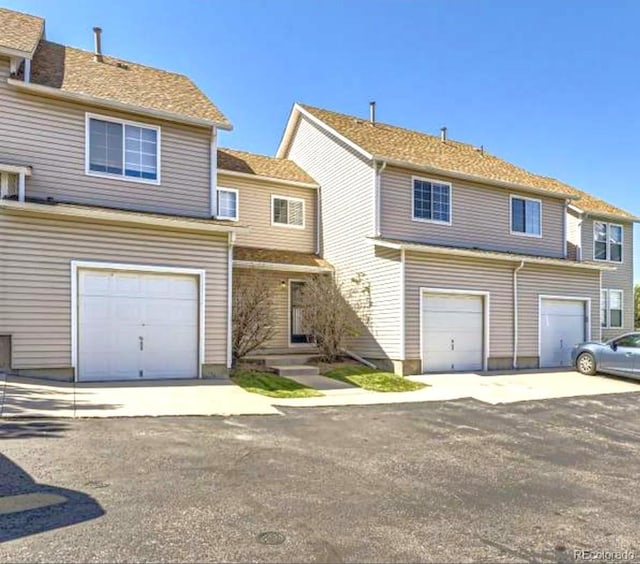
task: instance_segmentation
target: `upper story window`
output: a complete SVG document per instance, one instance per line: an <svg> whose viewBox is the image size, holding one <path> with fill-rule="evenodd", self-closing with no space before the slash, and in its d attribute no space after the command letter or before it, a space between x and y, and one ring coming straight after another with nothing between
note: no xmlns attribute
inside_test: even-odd
<svg viewBox="0 0 640 564"><path fill-rule="evenodd" d="M86 121L86 174L101 176L118 177L128 180L159 184L160 138L160 128L153 126L122 120L87 114Z"/></svg>
<svg viewBox="0 0 640 564"><path fill-rule="evenodd" d="M603 289L601 292L601 326L604 328L622 328L623 324L623 290Z"/></svg>
<svg viewBox="0 0 640 564"><path fill-rule="evenodd" d="M412 211L413 220L447 224L451 224L451 184L426 179L414 178L413 183Z"/></svg>
<svg viewBox="0 0 640 564"><path fill-rule="evenodd" d="M276 225L300 228L304 228L304 200L296 198L277 196L272 196L272 225Z"/></svg>
<svg viewBox="0 0 640 564"><path fill-rule="evenodd" d="M523 197L511 196L511 233L521 235L541 237L541 201L537 199L525 198Z"/></svg>
<svg viewBox="0 0 640 564"><path fill-rule="evenodd" d="M623 229L621 225L598 222L594 222L594 260L601 261L623 262Z"/></svg>
<svg viewBox="0 0 640 564"><path fill-rule="evenodd" d="M218 188L217 191L218 206L217 207L218 210L217 219L238 220L239 216L238 207L238 190L227 188Z"/></svg>

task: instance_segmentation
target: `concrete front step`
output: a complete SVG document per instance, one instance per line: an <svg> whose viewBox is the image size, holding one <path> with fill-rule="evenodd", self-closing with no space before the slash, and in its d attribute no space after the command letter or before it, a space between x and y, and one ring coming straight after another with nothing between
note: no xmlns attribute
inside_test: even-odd
<svg viewBox="0 0 640 564"><path fill-rule="evenodd" d="M286 366L301 366L306 365L310 361L318 357L317 355L309 354L297 354L293 355L271 356L264 357L264 362L267 367Z"/></svg>
<svg viewBox="0 0 640 564"><path fill-rule="evenodd" d="M316 376L319 374L319 370L316 366L298 365L281 365L277 366L271 366L278 374L285 377L290 376Z"/></svg>

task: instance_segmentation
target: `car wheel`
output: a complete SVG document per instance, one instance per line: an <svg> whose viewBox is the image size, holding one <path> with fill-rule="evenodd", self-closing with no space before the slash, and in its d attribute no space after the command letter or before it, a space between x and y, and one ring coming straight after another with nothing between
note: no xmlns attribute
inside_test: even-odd
<svg viewBox="0 0 640 564"><path fill-rule="evenodd" d="M596 375L596 364L594 356L590 353L586 352L579 355L576 362L576 366L579 372L586 375Z"/></svg>

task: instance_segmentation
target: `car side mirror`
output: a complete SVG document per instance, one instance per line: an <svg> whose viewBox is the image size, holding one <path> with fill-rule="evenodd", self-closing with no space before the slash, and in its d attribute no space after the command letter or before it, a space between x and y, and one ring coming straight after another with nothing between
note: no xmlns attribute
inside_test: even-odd
<svg viewBox="0 0 640 564"><path fill-rule="evenodd" d="M615 351L618 349L618 345L614 342L612 342L611 345L610 344L612 350Z"/></svg>

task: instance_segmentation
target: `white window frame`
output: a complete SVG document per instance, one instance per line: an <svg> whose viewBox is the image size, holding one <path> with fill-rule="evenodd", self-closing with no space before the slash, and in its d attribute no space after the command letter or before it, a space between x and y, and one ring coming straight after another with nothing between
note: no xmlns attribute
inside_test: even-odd
<svg viewBox="0 0 640 564"><path fill-rule="evenodd" d="M601 289L601 303L603 294L604 294L606 322L603 324L601 319L601 329L622 329L624 326L624 292L622 289L610 288L608 289ZM618 292L620 295L620 310L621 314L620 319L620 325L611 325L611 303L610 298L611 292Z"/></svg>
<svg viewBox="0 0 640 564"><path fill-rule="evenodd" d="M219 186L216 191L217 205L217 209L220 213L220 208L219 197L221 192L228 192L235 193L236 201L236 213L235 217L226 216L219 213L216 217L216 219L235 221L239 221L239 193L238 189Z"/></svg>
<svg viewBox="0 0 640 564"><path fill-rule="evenodd" d="M612 223L604 221L594 220L593 223L593 260L599 262L610 262L614 264L624 264L624 227L622 224ZM612 226L620 228L621 232L621 260L617 261L611 260L610 244L610 230ZM606 259L600 259L596 258L596 224L601 224L606 226Z"/></svg>
<svg viewBox="0 0 640 564"><path fill-rule="evenodd" d="M305 229L306 221L306 213L305 200L301 198L271 194L271 225L277 227L297 229ZM285 200L289 202L298 202L302 203L302 225L287 224L276 222L274 220L274 203L275 199Z"/></svg>
<svg viewBox="0 0 640 564"><path fill-rule="evenodd" d="M160 126L97 114L87 112L85 115L85 174L88 176L112 179L144 184L161 185L161 128ZM123 174L121 175L94 171L90 170L90 119L95 119L108 122L120 124L123 126ZM127 176L124 174L126 145L125 138L125 126L128 125L155 130L157 147L156 163L157 177L155 180Z"/></svg>
<svg viewBox="0 0 640 564"><path fill-rule="evenodd" d="M509 225L511 235L539 238L542 238L543 228L543 213L542 209L543 207L541 199L533 198L512 194L511 193L509 201ZM539 234L516 231L513 230L513 199L536 202L539 204L539 218L540 232ZM525 218L526 216L526 205L525 207ZM525 229L526 227L526 220L525 222Z"/></svg>
<svg viewBox="0 0 640 564"><path fill-rule="evenodd" d="M411 199L411 209L412 221L426 223L451 226L452 224L453 210L453 187L451 183L444 181L426 177L412 176L411 179L411 191L410 195ZM416 217L415 210L415 181L421 181L443 185L448 187L449 191L449 220L447 221Z"/></svg>

